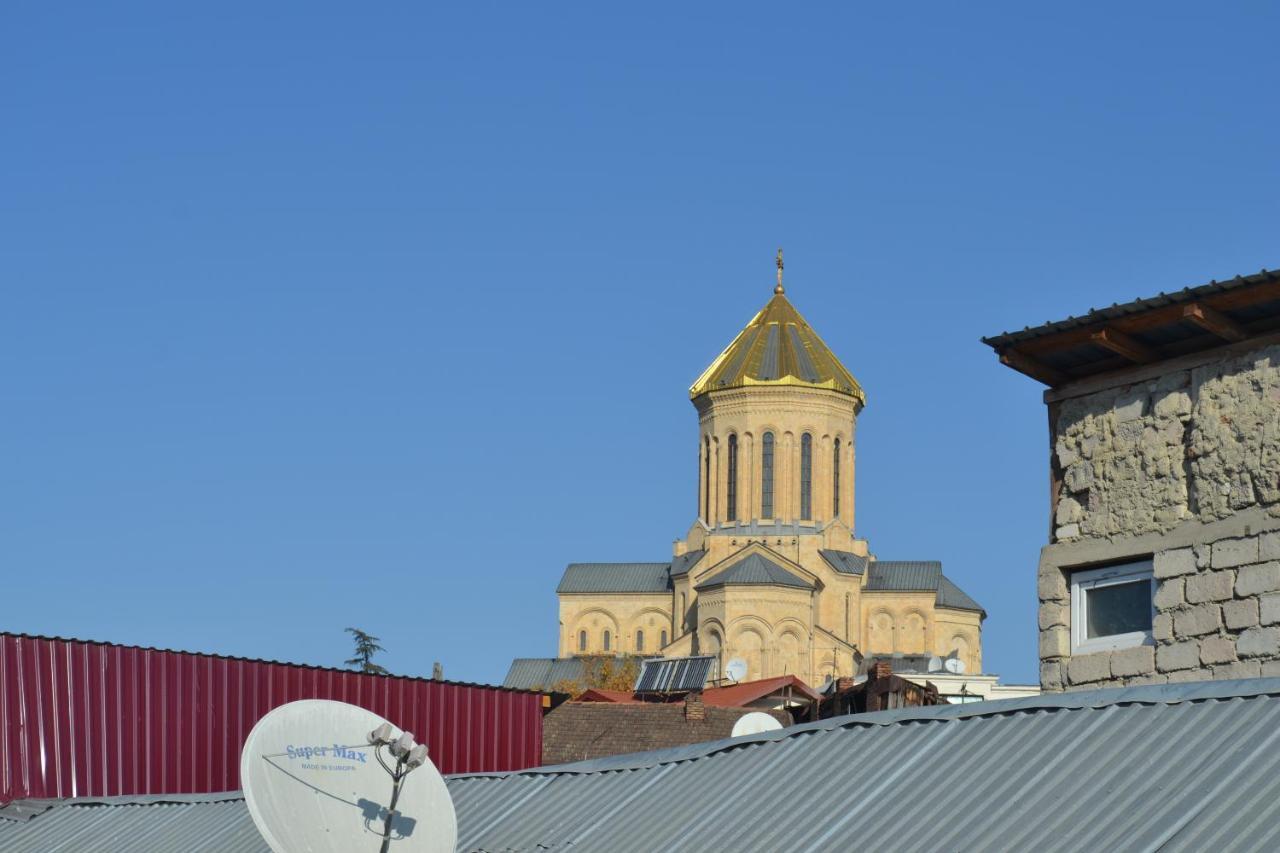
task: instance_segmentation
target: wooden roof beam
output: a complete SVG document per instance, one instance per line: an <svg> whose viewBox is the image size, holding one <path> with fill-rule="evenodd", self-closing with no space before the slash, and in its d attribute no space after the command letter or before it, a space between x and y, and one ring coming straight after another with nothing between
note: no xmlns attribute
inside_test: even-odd
<svg viewBox="0 0 1280 853"><path fill-rule="evenodd" d="M1130 336L1111 327L1107 327L1091 333L1090 340L1094 343L1136 363L1148 363L1154 361L1158 358L1158 354L1151 348Z"/></svg>
<svg viewBox="0 0 1280 853"><path fill-rule="evenodd" d="M1230 342L1237 342L1245 339L1249 335L1243 327L1220 312L1205 304L1197 302L1184 306L1182 314L1184 319L1217 336Z"/></svg>
<svg viewBox="0 0 1280 853"><path fill-rule="evenodd" d="M1015 349L1004 350L999 355L999 360L1003 364L1049 386L1057 386L1067 381L1070 377L1066 374Z"/></svg>

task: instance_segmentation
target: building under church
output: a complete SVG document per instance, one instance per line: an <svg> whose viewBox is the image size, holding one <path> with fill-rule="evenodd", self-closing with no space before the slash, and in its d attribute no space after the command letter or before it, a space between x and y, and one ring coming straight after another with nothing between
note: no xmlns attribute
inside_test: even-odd
<svg viewBox="0 0 1280 853"><path fill-rule="evenodd" d="M698 516L668 562L576 563L567 566L559 585L559 657L627 653L668 656L715 655L721 667L736 658L746 663L745 680L793 674L814 685L829 676L852 675L862 657L877 653L955 657L969 673L981 672L982 607L945 576L938 560L880 560L855 532L855 427L867 399L860 385L793 306L783 290L781 252L774 296L691 386L690 396L698 416Z"/></svg>

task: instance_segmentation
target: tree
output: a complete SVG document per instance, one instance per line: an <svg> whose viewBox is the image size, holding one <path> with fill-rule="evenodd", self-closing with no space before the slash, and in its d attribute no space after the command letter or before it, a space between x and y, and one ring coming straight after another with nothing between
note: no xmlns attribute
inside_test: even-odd
<svg viewBox="0 0 1280 853"><path fill-rule="evenodd" d="M357 667L362 673L385 675L389 674L388 670L378 664L372 662L373 655L386 650L378 643L379 639L357 628L349 627L344 631L352 635L354 644L354 657L345 661L346 666Z"/></svg>
<svg viewBox="0 0 1280 853"><path fill-rule="evenodd" d="M579 680L562 680L551 686L550 692L565 693L575 698L587 690L592 688L626 692L633 691L641 667L641 658L633 655L592 655L579 657L583 664L583 678Z"/></svg>

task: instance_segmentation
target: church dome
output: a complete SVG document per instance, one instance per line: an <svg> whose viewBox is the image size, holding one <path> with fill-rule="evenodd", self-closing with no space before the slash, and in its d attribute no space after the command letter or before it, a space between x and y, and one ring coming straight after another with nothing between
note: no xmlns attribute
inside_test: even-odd
<svg viewBox="0 0 1280 853"><path fill-rule="evenodd" d="M764 307L699 377L689 390L692 399L713 391L756 386L795 386L825 389L848 395L856 399L861 408L867 400L860 385L788 300L779 281L774 295Z"/></svg>

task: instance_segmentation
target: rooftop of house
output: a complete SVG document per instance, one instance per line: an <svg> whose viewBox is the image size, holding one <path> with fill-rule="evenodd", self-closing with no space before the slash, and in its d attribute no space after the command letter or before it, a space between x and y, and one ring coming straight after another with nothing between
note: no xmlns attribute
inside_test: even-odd
<svg viewBox="0 0 1280 853"><path fill-rule="evenodd" d="M1263 270L1256 274L1184 288L1176 292L1090 310L1083 315L983 338L983 342L992 347L1004 364L1053 388L1080 379L1211 350L1280 332L1280 272Z"/></svg>
<svg viewBox="0 0 1280 853"><path fill-rule="evenodd" d="M874 848L891 851L962 849L1245 851L1280 849L1280 678L1118 688L962 705L941 705L841 717L735 739L510 773L451 776L446 780L458 814L459 851L566 849L645 851L660 849L845 849L874 831ZM269 853L235 794L25 802L0 808L0 848L10 853L82 853L127 840L130 850L196 853ZM920 820L922 778L928 780L929 815L946 819Z"/></svg>

